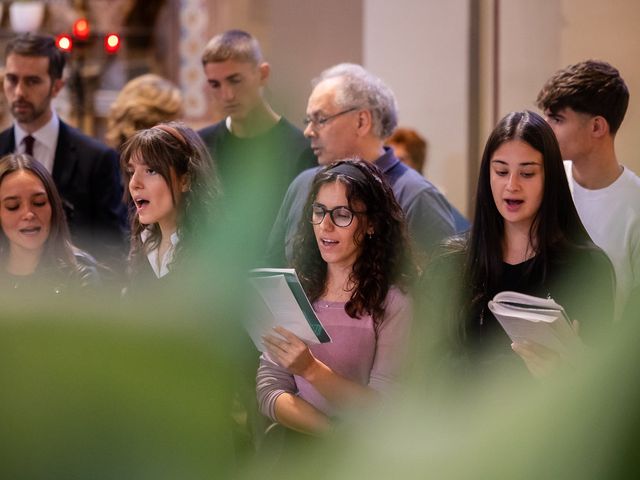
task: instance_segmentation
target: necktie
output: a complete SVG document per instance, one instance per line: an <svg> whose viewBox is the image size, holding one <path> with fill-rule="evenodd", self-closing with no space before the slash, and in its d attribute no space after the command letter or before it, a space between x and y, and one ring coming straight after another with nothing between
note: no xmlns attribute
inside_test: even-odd
<svg viewBox="0 0 640 480"><path fill-rule="evenodd" d="M25 153L31 156L33 156L33 148L35 140L34 136L28 135L24 137L23 142L25 146Z"/></svg>

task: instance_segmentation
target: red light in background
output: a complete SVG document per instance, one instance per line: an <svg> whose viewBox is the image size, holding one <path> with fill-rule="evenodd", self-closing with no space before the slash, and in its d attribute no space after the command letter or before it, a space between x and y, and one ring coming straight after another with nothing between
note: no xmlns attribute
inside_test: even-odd
<svg viewBox="0 0 640 480"><path fill-rule="evenodd" d="M65 52L71 52L73 45L73 43L70 35L66 34L61 34L56 37L56 44L59 49Z"/></svg>
<svg viewBox="0 0 640 480"><path fill-rule="evenodd" d="M73 27L73 35L79 40L87 40L89 36L90 30L88 21L84 18L80 18L74 22Z"/></svg>
<svg viewBox="0 0 640 480"><path fill-rule="evenodd" d="M105 51L109 54L114 54L119 50L120 46L120 36L114 33L105 35L104 45Z"/></svg>

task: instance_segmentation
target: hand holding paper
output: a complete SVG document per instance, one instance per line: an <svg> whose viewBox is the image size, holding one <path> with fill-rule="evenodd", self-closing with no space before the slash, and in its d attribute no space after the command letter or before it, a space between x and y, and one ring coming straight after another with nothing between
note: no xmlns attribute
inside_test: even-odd
<svg viewBox="0 0 640 480"><path fill-rule="evenodd" d="M538 378L545 377L563 365L571 361L571 352L577 348L582 348L582 343L577 333L578 329L578 321L570 322L563 308L550 298L546 299L527 295L516 292L505 291L498 294L487 305L512 341L511 347L523 360L532 374Z"/></svg>
<svg viewBox="0 0 640 480"><path fill-rule="evenodd" d="M579 339L563 307L550 298L540 298L516 292L505 291L497 294L492 301L488 301L488 307L514 343L520 343L527 342L540 345L551 351L561 354L572 348Z"/></svg>
<svg viewBox="0 0 640 480"><path fill-rule="evenodd" d="M259 351L264 351L263 336L273 334L273 328L279 326L284 327L307 344L331 342L330 337L317 317L293 269L255 269L250 272L250 278L249 282L252 287L248 295L253 307L252 314L245 320L245 327Z"/></svg>
<svg viewBox="0 0 640 480"><path fill-rule="evenodd" d="M306 372L316 360L306 344L290 331L282 327L275 327L274 331L277 335L268 334L263 337L263 341L270 359L283 367L288 369L292 374L304 377Z"/></svg>
<svg viewBox="0 0 640 480"><path fill-rule="evenodd" d="M560 354L541 345L527 341L515 342L511 344L512 350L522 358L531 374L537 378L544 378L568 363L572 365L572 357L565 355L561 356ZM567 351L570 347L574 350L584 347L581 340L578 336L579 328L579 324L577 320L573 320L572 325L576 337L572 340L572 345L567 346Z"/></svg>

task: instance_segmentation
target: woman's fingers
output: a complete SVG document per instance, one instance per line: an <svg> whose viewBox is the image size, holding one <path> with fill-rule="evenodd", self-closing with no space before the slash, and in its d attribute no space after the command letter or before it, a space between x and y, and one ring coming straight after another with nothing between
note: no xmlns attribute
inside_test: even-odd
<svg viewBox="0 0 640 480"><path fill-rule="evenodd" d="M539 378L547 376L559 367L561 361L558 353L541 345L530 342L513 342L512 348L524 361L529 370L535 377Z"/></svg>
<svg viewBox="0 0 640 480"><path fill-rule="evenodd" d="M289 345L288 341L277 336L269 334L262 336L263 342L281 350L286 351Z"/></svg>
<svg viewBox="0 0 640 480"><path fill-rule="evenodd" d="M276 326L275 328L274 326L274 331L283 337L289 343L294 345L299 343L303 343L294 333L287 329L281 326Z"/></svg>
<svg viewBox="0 0 640 480"><path fill-rule="evenodd" d="M282 327L274 327L274 332L278 335L267 334L262 337L263 343L269 354L276 363L288 369L295 374L300 374L313 362L314 358L306 344L290 331Z"/></svg>

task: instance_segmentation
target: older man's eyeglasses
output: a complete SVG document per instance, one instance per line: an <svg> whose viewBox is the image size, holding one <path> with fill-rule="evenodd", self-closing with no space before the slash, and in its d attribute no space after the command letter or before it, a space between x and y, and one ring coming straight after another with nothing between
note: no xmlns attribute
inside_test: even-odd
<svg viewBox="0 0 640 480"><path fill-rule="evenodd" d="M348 207L340 206L333 209L327 209L323 204L313 203L312 206L311 223L315 225L321 224L328 212L332 221L337 227L348 227L352 222L355 215L367 213L350 210Z"/></svg>
<svg viewBox="0 0 640 480"><path fill-rule="evenodd" d="M307 116L303 119L303 123L305 126L311 125L313 129L318 129L323 127L329 122L334 119L340 116L357 110L356 106L328 116Z"/></svg>

